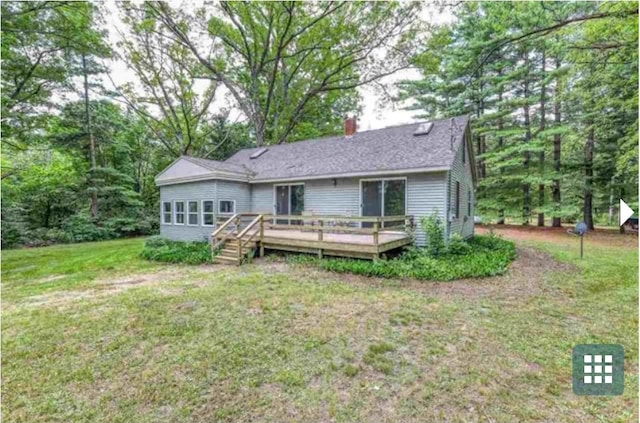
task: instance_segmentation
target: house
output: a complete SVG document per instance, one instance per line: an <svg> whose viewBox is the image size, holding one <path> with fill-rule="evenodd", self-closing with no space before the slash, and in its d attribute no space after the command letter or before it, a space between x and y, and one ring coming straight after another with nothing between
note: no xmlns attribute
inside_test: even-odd
<svg viewBox="0 0 640 423"><path fill-rule="evenodd" d="M241 150L225 161L216 161L184 156L177 159L156 177L155 181L160 190L160 221L161 235L174 240L201 240L210 238L219 217L229 217L237 213L258 213L270 215L390 216L411 215L416 223L415 244L424 246L426 238L418 223L421 217L437 213L445 223L447 236L457 233L466 239L474 234L474 190L476 178L468 116L402 125L357 133L354 119L346 119L344 135Z"/></svg>

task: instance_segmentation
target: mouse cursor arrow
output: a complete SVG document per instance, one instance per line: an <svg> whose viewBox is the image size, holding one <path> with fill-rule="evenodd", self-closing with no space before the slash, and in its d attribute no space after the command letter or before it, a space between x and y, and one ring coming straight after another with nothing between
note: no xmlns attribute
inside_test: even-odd
<svg viewBox="0 0 640 423"><path fill-rule="evenodd" d="M619 225L622 226L634 213L634 212L621 198L619 201Z"/></svg>

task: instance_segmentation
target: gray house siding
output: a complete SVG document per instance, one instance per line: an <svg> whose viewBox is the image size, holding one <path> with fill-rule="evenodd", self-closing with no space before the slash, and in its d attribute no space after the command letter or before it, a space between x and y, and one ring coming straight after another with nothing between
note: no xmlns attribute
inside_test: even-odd
<svg viewBox="0 0 640 423"><path fill-rule="evenodd" d="M217 181L204 181L162 186L160 186L160 208L166 200L172 202L172 224L164 224L161 217L160 231L161 235L172 240L183 241L196 241L208 239L213 230L211 226L203 226L201 212L202 200L216 200L216 195ZM185 210L187 206L187 201L192 201L194 200L198 201L198 205L199 217L197 226L191 226L186 224L187 217L185 213L185 224L181 225L175 224L175 201L185 201Z"/></svg>
<svg viewBox="0 0 640 423"><path fill-rule="evenodd" d="M360 216L360 180L370 178L337 178L335 186L332 179L305 181L305 211L326 215L345 215ZM407 175L407 214L414 215L416 227L416 243L424 246L426 238L420 227L420 218L436 212L443 219L445 218L446 202L446 172ZM252 188L252 212L272 212L274 208L274 184L254 184ZM385 177L376 177L375 179L385 179Z"/></svg>
<svg viewBox="0 0 640 423"><path fill-rule="evenodd" d="M305 182L305 211L317 214L355 216L360 216L359 187L358 179L352 178L337 178L335 187L332 179L317 180Z"/></svg>
<svg viewBox="0 0 640 423"><path fill-rule="evenodd" d="M413 215L416 227L415 239L416 245L423 246L426 244L426 237L421 228L420 221L422 217L429 216L435 213L444 221L446 213L446 172L439 173L419 174L409 176L407 185L408 195L407 214Z"/></svg>
<svg viewBox="0 0 640 423"><path fill-rule="evenodd" d="M274 213L274 201L273 184L253 184L250 186L251 192L251 201L250 206L252 212L261 213Z"/></svg>
<svg viewBox="0 0 640 423"><path fill-rule="evenodd" d="M241 182L224 181L220 180L217 183L217 200L234 200L236 203L236 213L245 213L251 211L251 193L249 184ZM216 213L217 211L217 202L216 204Z"/></svg>
<svg viewBox="0 0 640 423"><path fill-rule="evenodd" d="M174 240L190 241L207 239L213 231L212 227L203 225L201 213L202 200L214 200L216 214L219 200L236 200L236 212L255 212L272 213L274 209L274 184L270 183L249 185L245 183L218 180L160 186L161 208L164 201L172 201L172 208L175 201L189 201L197 200L200 214L197 226L175 224L174 215L171 224L161 224L161 235ZM385 179L385 176L373 178L337 178L334 185L333 179L305 181L305 211L327 215L345 215L360 216L360 180L365 179ZM422 217L432 215L435 211L444 221L446 214L447 172L410 174L406 177L407 195L407 214L414 216L416 228L416 245L426 244L426 237L419 226ZM467 226L458 224L459 219L451 223L451 230L469 236L473 234L473 222L471 217ZM461 166L459 171L451 171L452 180L458 175L466 175L464 167ZM470 174L464 185L465 189L471 184ZM466 203L461 203L461 209L466 209Z"/></svg>
<svg viewBox="0 0 640 423"><path fill-rule="evenodd" d="M236 212L250 212L251 205L250 187L247 183L218 180L194 182L171 185L160 186L160 206L162 211L162 204L168 201L172 202L172 224L163 224L161 215L160 235L170 239L180 241L197 241L208 240L215 227L203 225L202 210L202 200L209 200L214 201L214 220L218 215L218 200L234 200L236 204ZM185 201L185 210L189 201L198 201L198 225L186 225L187 215L185 214L185 225L175 223L175 201Z"/></svg>
<svg viewBox="0 0 640 423"><path fill-rule="evenodd" d="M474 191L469 147L468 143L463 143L456 153L452 166L449 172L449 183L448 187L449 199L449 211L452 215L456 215L456 182L460 182L460 213L453 218L449 225L449 234L459 233L463 238L468 238L474 236L474 223L473 219L474 213ZM463 144L467 149L464 163L463 160ZM468 208L468 200L471 200L471 209L470 214Z"/></svg>

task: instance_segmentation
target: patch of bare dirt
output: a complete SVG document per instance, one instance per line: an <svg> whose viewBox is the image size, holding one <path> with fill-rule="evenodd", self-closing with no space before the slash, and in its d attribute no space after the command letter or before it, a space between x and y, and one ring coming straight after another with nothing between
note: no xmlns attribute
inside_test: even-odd
<svg viewBox="0 0 640 423"><path fill-rule="evenodd" d="M36 280L35 283L39 283L37 284L50 282L64 278L67 275L50 275L50 276Z"/></svg>
<svg viewBox="0 0 640 423"><path fill-rule="evenodd" d="M325 280L339 280L345 283L362 286L383 288L404 288L419 291L425 295L437 297L459 297L480 299L489 297L496 299L515 300L543 294L548 288L543 282L549 274L559 272L570 272L574 268L571 264L560 263L544 252L528 247L517 247L517 258L511 264L506 274L498 276L482 278L473 278L442 282L427 281L412 279L392 280L346 273L342 274L334 273L306 266L291 265L285 262L280 262L278 266L271 265L270 270L273 273L279 272L298 275L320 281Z"/></svg>
<svg viewBox="0 0 640 423"><path fill-rule="evenodd" d="M508 239L516 241L542 241L560 244L578 245L578 237L566 232L572 228L568 227L555 228L551 227L523 226L514 225L485 225L476 227L476 233L481 234L486 234L491 231ZM638 232L620 234L618 231L609 229L596 229L585 234L585 246L590 243L607 246L630 248L638 248Z"/></svg>
<svg viewBox="0 0 640 423"><path fill-rule="evenodd" d="M179 268L175 269L170 269L149 273L138 274L114 279L101 279L95 280L90 288L65 291L60 291L39 295L32 296L25 299L19 306L34 307L60 307L79 300L93 299L117 294L128 289L139 287L157 287L163 293L167 295L175 295L181 292L181 288L161 286L168 282L177 280L184 277L184 271Z"/></svg>

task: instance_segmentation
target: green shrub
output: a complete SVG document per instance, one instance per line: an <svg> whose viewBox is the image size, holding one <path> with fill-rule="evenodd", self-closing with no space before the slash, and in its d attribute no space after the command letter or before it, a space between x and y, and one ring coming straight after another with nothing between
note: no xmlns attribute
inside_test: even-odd
<svg viewBox="0 0 640 423"><path fill-rule="evenodd" d="M421 219L421 226L427 238L427 245L426 249L431 256L436 257L445 252L444 234L445 230L444 223L435 211L431 216L423 217Z"/></svg>
<svg viewBox="0 0 640 423"><path fill-rule="evenodd" d="M516 256L515 247L513 243L492 235L487 236L476 236L467 242L460 240L467 246L461 247L456 240L455 252L443 252L437 257L433 257L430 249L413 247L407 249L405 253L394 259L373 261L353 259L335 258L318 259L312 256L292 256L291 260L298 263L311 264L323 269L340 273L353 273L368 276L388 278L409 278L445 281L464 278L493 276L505 273L509 264Z"/></svg>
<svg viewBox="0 0 640 423"><path fill-rule="evenodd" d="M15 206L13 207L3 207L0 222L1 245L3 249L17 246L25 243L25 236L28 230L28 226L24 217L24 209Z"/></svg>
<svg viewBox="0 0 640 423"><path fill-rule="evenodd" d="M95 220L87 214L76 214L66 219L62 224L62 230L65 234L63 239L59 240L62 242L80 242L105 240L115 238L115 233L109 228L98 226Z"/></svg>
<svg viewBox="0 0 640 423"><path fill-rule="evenodd" d="M458 234L456 233L451 236L447 245L447 249L446 250L448 254L455 255L463 255L468 254L471 250L471 246Z"/></svg>
<svg viewBox="0 0 640 423"><path fill-rule="evenodd" d="M147 239L140 257L148 260L171 263L198 264L211 262L211 252L209 242L188 242L172 241L159 236L155 236Z"/></svg>
<svg viewBox="0 0 640 423"><path fill-rule="evenodd" d="M157 232L159 224L156 215L140 215L142 216L130 217L116 217L105 220L103 224L106 229L116 237L127 237L145 235L149 235Z"/></svg>

